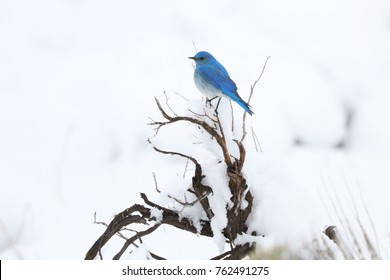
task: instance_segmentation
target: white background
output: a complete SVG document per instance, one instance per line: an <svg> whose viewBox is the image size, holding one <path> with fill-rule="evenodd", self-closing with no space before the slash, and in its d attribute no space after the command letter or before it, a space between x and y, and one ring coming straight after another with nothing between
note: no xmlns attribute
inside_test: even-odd
<svg viewBox="0 0 390 280"><path fill-rule="evenodd" d="M265 235L264 246L300 244L310 239L313 232L319 235L326 225L346 226L336 214L350 218L354 229L356 217L360 217L382 257L388 259L390 252L389 188L390 120L390 6L388 1L349 0L337 1L148 1L2 0L0 4L0 259L82 259L87 250L104 230L103 226L93 224L93 213L97 211L97 220L109 222L115 214L135 203L140 203L139 191L145 192L158 203L152 173L156 173L160 186L174 189L178 182L176 174L184 172L184 161L154 153L146 140L155 133L148 127L149 117L160 119L153 97L164 99L164 90L172 100L171 105L179 113L185 113L187 107L176 101L175 92L196 103L202 99L193 82L193 67L187 57L195 54L194 43L197 49L209 51L226 67L244 99L249 96L249 87L258 76L266 58L271 56L265 73L257 87L251 103L256 114L247 121L258 135L263 153L250 153L244 170L250 186L257 194L257 206L251 221L252 228L260 228ZM209 258L219 253L221 242L178 232L166 227L161 229L145 245L147 249L168 258L181 259ZM155 140L160 148L181 146L176 134L168 133ZM122 240L107 245L105 253L108 258L118 250ZM144 258L142 248L139 252L124 258ZM351 125L346 127L348 112L353 112ZM237 116L241 116L241 108L233 104ZM183 138L191 141L192 133Z"/></svg>

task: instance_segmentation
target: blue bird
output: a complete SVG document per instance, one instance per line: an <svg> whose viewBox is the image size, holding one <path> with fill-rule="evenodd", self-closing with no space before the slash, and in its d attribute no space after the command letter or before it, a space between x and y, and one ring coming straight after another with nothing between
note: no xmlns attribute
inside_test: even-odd
<svg viewBox="0 0 390 280"><path fill-rule="evenodd" d="M225 97L230 99L234 101L238 104L247 112L251 115L253 114L249 104L240 97L237 92L237 87L234 81L230 78L228 73L222 64L219 63L210 53L203 51L197 53L194 57L189 57L189 59L193 59L196 65L194 75L194 80L198 90L212 100L217 97Z"/></svg>

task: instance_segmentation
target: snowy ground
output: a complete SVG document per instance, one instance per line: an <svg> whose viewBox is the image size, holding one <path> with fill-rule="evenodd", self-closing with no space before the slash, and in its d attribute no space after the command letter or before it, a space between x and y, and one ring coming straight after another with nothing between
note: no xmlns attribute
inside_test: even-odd
<svg viewBox="0 0 390 280"><path fill-rule="evenodd" d="M327 224L343 227L337 212L353 220L360 216L383 258L390 258L390 173L390 129L388 125L390 96L390 3L384 0L300 1L109 1L41 0L35 1L11 0L0 3L0 259L80 259L105 228L92 222L95 211L99 221L109 222L114 214L139 201L139 191L149 193L151 199L159 200L155 193L152 172L156 173L160 185L173 189L181 184L176 174L184 170L183 161L154 153L146 140L154 134L147 125L148 117L159 118L153 97L164 99L164 90L172 100L171 106L179 113L185 113L187 106L197 105L202 97L193 84L193 67L187 57L195 54L193 41L198 50L207 50L223 63L238 86L240 95L245 99L249 96L249 87L258 76L266 58L271 56L265 73L257 87L252 102L255 115L248 120L260 141L263 153L256 153L248 141L249 156L245 169L249 184L258 197L258 204L250 225L267 235L264 246L309 241L312 232L321 232ZM219 252L220 242L162 228L147 244L147 248L167 258L186 259L210 258ZM167 133L155 140L161 147L185 148L184 141L193 141L191 132L181 136ZM189 105L177 101L176 91L189 100ZM167 248L167 244L175 241L180 246ZM234 113L241 117L241 109L237 106ZM141 249L139 254L125 258L142 258Z"/></svg>

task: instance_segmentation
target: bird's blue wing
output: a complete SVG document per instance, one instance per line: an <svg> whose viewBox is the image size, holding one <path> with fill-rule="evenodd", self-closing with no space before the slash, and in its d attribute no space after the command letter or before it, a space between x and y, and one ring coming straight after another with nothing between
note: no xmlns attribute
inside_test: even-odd
<svg viewBox="0 0 390 280"><path fill-rule="evenodd" d="M230 78L228 73L224 67L219 63L215 62L206 66L199 67L198 71L206 81L210 83L211 85L220 90L226 94L231 93L233 93L237 91L237 87L235 83Z"/></svg>
<svg viewBox="0 0 390 280"><path fill-rule="evenodd" d="M252 116L253 112L250 108L250 105L241 99L237 92L237 87L234 81L230 79L229 75L225 68L218 62L214 62L214 63L197 68L198 72L202 77L206 81L210 84L215 88L219 90L228 97L239 104L243 108Z"/></svg>

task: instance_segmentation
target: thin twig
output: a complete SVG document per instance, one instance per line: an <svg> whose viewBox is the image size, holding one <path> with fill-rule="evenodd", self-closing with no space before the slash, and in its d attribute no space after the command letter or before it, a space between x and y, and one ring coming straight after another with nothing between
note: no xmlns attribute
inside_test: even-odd
<svg viewBox="0 0 390 280"><path fill-rule="evenodd" d="M270 57L269 55L266 59L265 63L264 64L261 72L258 78L251 87L251 91L250 95L248 99L248 104L250 103L253 93L255 87L262 77L265 71L268 61L270 58Z"/></svg>
<svg viewBox="0 0 390 280"><path fill-rule="evenodd" d="M219 117L219 113L216 111L215 110L216 114L216 122L215 122L218 126L221 136L221 137L223 141L223 145L226 146L226 140L223 127Z"/></svg>
<svg viewBox="0 0 390 280"><path fill-rule="evenodd" d="M233 134L234 130L234 119L233 108L231 100L229 100L230 107L231 111L231 131Z"/></svg>
<svg viewBox="0 0 390 280"><path fill-rule="evenodd" d="M174 111L170 106L169 104L169 100L167 95L165 91L162 93L164 93L165 99L165 103L166 105L170 110L173 114L173 115L177 116L177 115Z"/></svg>
<svg viewBox="0 0 390 280"><path fill-rule="evenodd" d="M190 109L187 110L195 116L199 118L206 116L205 114L203 115L196 112Z"/></svg>
<svg viewBox="0 0 390 280"><path fill-rule="evenodd" d="M94 215L94 224L98 224L103 225L107 228L108 226L108 224L104 222L99 222L96 220L97 214L95 210ZM118 231L117 234L117 235L126 240L127 240L127 237L126 237Z"/></svg>
<svg viewBox="0 0 390 280"><path fill-rule="evenodd" d="M149 251L148 252L154 259L159 260L166 260L166 258L160 256L153 253Z"/></svg>
<svg viewBox="0 0 390 280"><path fill-rule="evenodd" d="M188 171L188 167L189 159L187 159L184 170L182 178L185 179L187 171Z"/></svg>
<svg viewBox="0 0 390 280"><path fill-rule="evenodd" d="M249 244L245 244L243 245L239 245L234 247L230 250L212 258L211 259L211 260L215 260L226 259L226 260L231 259L239 259L243 256L241 255L246 255L248 254L251 247Z"/></svg>
<svg viewBox="0 0 390 280"><path fill-rule="evenodd" d="M156 130L158 130L163 126L180 121L186 121L202 127L205 131L215 138L215 139L222 150L223 155L224 157L225 163L229 166L231 165L231 161L228 149L227 148L225 141L225 139L220 135L208 124L204 121L196 119L189 117L180 116L174 117L169 116L164 110L161 105L158 99L155 98L156 103L160 111L163 116L167 121L168 122L156 122L149 124L157 126Z"/></svg>
<svg viewBox="0 0 390 280"><path fill-rule="evenodd" d="M250 94L247 103L250 104L254 91L255 87L262 77L265 71L270 56L268 56L264 64L261 72L259 76L255 82L250 87ZM243 136L242 134L241 143L245 138L247 133L246 130L245 126L247 113L248 112L244 111L243 118L243 124L242 129L243 127Z"/></svg>
<svg viewBox="0 0 390 280"><path fill-rule="evenodd" d="M189 100L179 93L178 92L174 92L174 93L186 101L189 102Z"/></svg>
<svg viewBox="0 0 390 280"><path fill-rule="evenodd" d="M196 53L198 52L197 49L196 45L195 44L194 40L192 40L192 43Z"/></svg>
<svg viewBox="0 0 390 280"><path fill-rule="evenodd" d="M252 126L251 125L252 138L255 145L256 152L263 152L261 148L260 142Z"/></svg>
<svg viewBox="0 0 390 280"><path fill-rule="evenodd" d="M13 235L10 234L7 229L4 223L0 219L0 232L2 232L6 242L13 250L15 254L18 259L23 259L23 257L21 253L16 244L15 240L13 239Z"/></svg>
<svg viewBox="0 0 390 280"><path fill-rule="evenodd" d="M157 179L156 178L156 174L153 172L152 171L153 180L154 178L155 188L158 193L162 193L161 192L158 187Z"/></svg>
<svg viewBox="0 0 390 280"><path fill-rule="evenodd" d="M212 191L210 190L206 192L202 194L202 195L192 202L184 202L170 195L168 195L168 197L174 200L178 203L184 207L188 207L193 206L197 203L201 201L206 198L206 197L212 193Z"/></svg>
<svg viewBox="0 0 390 280"><path fill-rule="evenodd" d="M176 155L182 157L186 158L186 159L190 160L195 164L197 165L198 163L198 161L194 158L190 156L177 152L168 151L162 150L154 146L153 145L153 149L158 152L164 154Z"/></svg>
<svg viewBox="0 0 390 280"><path fill-rule="evenodd" d="M129 246L135 242L133 241L135 241L143 236L147 235L156 230L161 224L159 223L151 227L146 230L138 232L138 233L127 240L124 244L120 250L113 258L115 260L119 260L120 258Z"/></svg>

